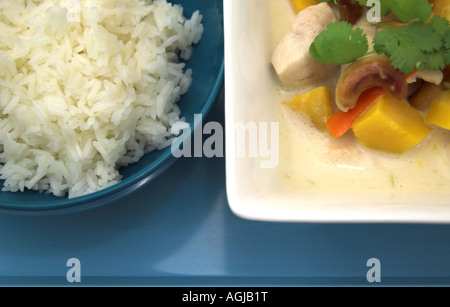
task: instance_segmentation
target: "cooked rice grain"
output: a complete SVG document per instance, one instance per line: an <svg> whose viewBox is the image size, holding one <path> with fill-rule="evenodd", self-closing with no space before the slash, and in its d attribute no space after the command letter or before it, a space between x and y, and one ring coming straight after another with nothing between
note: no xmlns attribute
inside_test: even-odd
<svg viewBox="0 0 450 307"><path fill-rule="evenodd" d="M203 34L202 17L197 10L189 19L184 18L182 7L163 0L146 1L130 0L47 0L1 0L0 6L0 179L4 180L3 191L19 192L28 189L71 198L95 192L117 183L121 180L119 168L138 161L145 153L170 146L174 136L172 127L184 122L177 103L181 95L187 92L192 82L192 71L185 68L184 61L190 58L193 45L199 42Z"/></svg>

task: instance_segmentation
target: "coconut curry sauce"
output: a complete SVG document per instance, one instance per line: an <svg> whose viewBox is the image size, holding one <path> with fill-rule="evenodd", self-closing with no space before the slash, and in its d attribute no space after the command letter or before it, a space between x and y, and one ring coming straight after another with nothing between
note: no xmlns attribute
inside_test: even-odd
<svg viewBox="0 0 450 307"><path fill-rule="evenodd" d="M337 71L326 78L313 84L308 84L297 87L287 86L280 81L274 73L274 79L277 85L277 102L280 108L280 169L284 180L287 185L299 190L386 190L437 191L450 190L450 134L448 130L435 127L416 145L402 153L397 153L369 148L361 144L351 130L339 138L333 137L327 129L318 129L311 119L300 116L296 109L287 103L300 95L308 92L315 88L326 86L332 88L331 92L319 91L313 95L329 95L334 99L334 87L341 71ZM284 36L289 30L295 18L295 14L292 9L290 0L271 0L273 47L274 52ZM337 107L333 106L331 113L337 112Z"/></svg>

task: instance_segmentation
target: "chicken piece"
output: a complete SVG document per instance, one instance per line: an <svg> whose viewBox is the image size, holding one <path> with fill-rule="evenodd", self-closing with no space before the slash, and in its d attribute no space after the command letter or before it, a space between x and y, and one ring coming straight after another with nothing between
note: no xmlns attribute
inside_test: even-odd
<svg viewBox="0 0 450 307"><path fill-rule="evenodd" d="M329 77L338 69L338 66L324 64L319 62L312 57L309 51L310 46L313 42L318 34L324 30L328 24L338 20L337 16L330 6L326 3L321 3L316 5L310 6L300 12L297 16L290 30L282 39L275 50L272 56L272 64L280 80L284 85L291 86L307 86L314 83L319 82Z"/></svg>

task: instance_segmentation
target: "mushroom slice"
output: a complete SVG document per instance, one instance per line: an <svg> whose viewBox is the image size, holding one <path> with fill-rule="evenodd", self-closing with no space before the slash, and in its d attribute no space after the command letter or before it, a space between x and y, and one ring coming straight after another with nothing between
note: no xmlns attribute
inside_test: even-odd
<svg viewBox="0 0 450 307"><path fill-rule="evenodd" d="M363 13L363 8L359 4L359 3L354 0L340 0L339 2L339 6L340 10L341 20L345 20L353 25L355 25L361 17Z"/></svg>
<svg viewBox="0 0 450 307"><path fill-rule="evenodd" d="M433 71L426 69L422 69L424 70L418 71L407 79L407 84L413 83L417 81L417 79L421 79L427 82L432 83L436 85L440 85L443 80L444 76L443 72L439 70Z"/></svg>
<svg viewBox="0 0 450 307"><path fill-rule="evenodd" d="M345 112L355 107L360 94L366 90L373 87L380 86L392 93L394 97L401 99L406 98L408 86L404 76L392 67L388 59L377 56L372 56L359 59L352 64L341 74L336 87L336 103L339 109Z"/></svg>

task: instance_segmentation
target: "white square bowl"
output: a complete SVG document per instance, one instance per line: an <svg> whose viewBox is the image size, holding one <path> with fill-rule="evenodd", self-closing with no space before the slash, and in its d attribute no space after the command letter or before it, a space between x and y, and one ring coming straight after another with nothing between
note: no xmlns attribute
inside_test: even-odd
<svg viewBox="0 0 450 307"><path fill-rule="evenodd" d="M360 223L383 222L418 223L450 223L450 192L404 191L389 190L381 191L333 191L329 190L317 191L303 191L290 188L282 180L279 167L263 167L269 160L267 152L257 149L257 155L252 155L247 147L247 155L240 152L242 144L242 126L252 122L252 126L268 130L267 139L273 131L266 128L279 121L279 112L276 102L276 94L270 57L273 48L270 6L270 1L282 0L226 0L224 4L225 50L225 92L226 172L227 196L231 210L239 217L252 220L292 222L355 222ZM271 142L263 139L265 133L259 133L258 141ZM250 137L246 143L248 147Z"/></svg>

